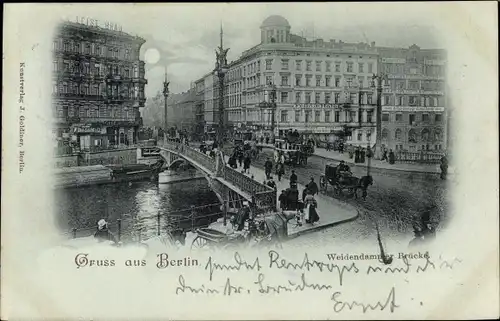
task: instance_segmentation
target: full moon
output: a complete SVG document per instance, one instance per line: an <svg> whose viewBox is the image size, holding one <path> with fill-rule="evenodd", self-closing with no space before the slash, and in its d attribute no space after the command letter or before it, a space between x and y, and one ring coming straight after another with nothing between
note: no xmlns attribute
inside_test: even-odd
<svg viewBox="0 0 500 321"><path fill-rule="evenodd" d="M150 48L146 50L144 58L147 63L150 64L154 64L158 62L160 58L160 54L158 50L154 48Z"/></svg>

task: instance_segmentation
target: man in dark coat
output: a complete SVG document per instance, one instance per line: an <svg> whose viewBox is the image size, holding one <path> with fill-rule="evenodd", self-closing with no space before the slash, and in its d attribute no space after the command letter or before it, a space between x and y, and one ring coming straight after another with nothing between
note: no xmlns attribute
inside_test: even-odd
<svg viewBox="0 0 500 321"><path fill-rule="evenodd" d="M365 163L365 154L366 156L365 152L365 149L361 149L360 154L360 163Z"/></svg>
<svg viewBox="0 0 500 321"><path fill-rule="evenodd" d="M292 170L292 173L290 177L290 184L291 186L294 182L296 185L297 181L297 175L296 175L294 170Z"/></svg>
<svg viewBox="0 0 500 321"><path fill-rule="evenodd" d="M389 153L389 162L390 164L394 164L395 162L395 156L393 150L392 152L392 148Z"/></svg>
<svg viewBox="0 0 500 321"><path fill-rule="evenodd" d="M317 194L319 190L317 184L315 182L313 177L311 177L309 184L307 184L306 188L309 192L313 196Z"/></svg>
<svg viewBox="0 0 500 321"><path fill-rule="evenodd" d="M244 173L247 173L247 169L249 172L251 161L251 159L249 154L247 154L244 159Z"/></svg>
<svg viewBox="0 0 500 321"><path fill-rule="evenodd" d="M355 163L359 163L360 161L360 149L358 146L355 151L354 161Z"/></svg>
<svg viewBox="0 0 500 321"><path fill-rule="evenodd" d="M276 164L276 173L278 176L278 181L281 181L281 177L283 176L285 172L283 163L280 162Z"/></svg>
<svg viewBox="0 0 500 321"><path fill-rule="evenodd" d="M287 209L287 196L285 192L285 190L282 190L280 195L278 199L280 205L280 209L285 210Z"/></svg>
<svg viewBox="0 0 500 321"><path fill-rule="evenodd" d="M265 174L267 179L269 179L272 171L273 165L273 164L270 158L267 158L266 162L265 163Z"/></svg>

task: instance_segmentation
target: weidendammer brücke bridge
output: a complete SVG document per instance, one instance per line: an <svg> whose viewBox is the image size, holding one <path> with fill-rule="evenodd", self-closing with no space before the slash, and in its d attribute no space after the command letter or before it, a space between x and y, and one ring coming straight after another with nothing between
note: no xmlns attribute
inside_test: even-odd
<svg viewBox="0 0 500 321"><path fill-rule="evenodd" d="M220 150L213 158L207 155L194 148L171 139L167 139L158 143L162 157L166 160L168 168L176 162L184 160L202 172L205 176L210 186L221 202L226 203L231 208L238 208L242 206L242 201L246 200L252 202L260 209L276 210L277 196L276 190L228 166L225 161L223 153Z"/></svg>

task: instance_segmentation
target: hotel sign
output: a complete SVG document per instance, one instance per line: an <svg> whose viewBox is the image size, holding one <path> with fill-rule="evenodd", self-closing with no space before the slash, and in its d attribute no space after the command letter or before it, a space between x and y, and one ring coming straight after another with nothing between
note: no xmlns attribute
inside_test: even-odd
<svg viewBox="0 0 500 321"><path fill-rule="evenodd" d="M294 108L304 108L308 109L319 108L325 109L340 108L340 105L338 104L311 104L299 103L301 104L296 104L295 103Z"/></svg>
<svg viewBox="0 0 500 321"><path fill-rule="evenodd" d="M390 111L409 112L444 112L444 107L406 107L382 106L382 111Z"/></svg>
<svg viewBox="0 0 500 321"><path fill-rule="evenodd" d="M86 17L82 17L76 16L76 23L87 25L87 26L92 27L111 30L113 31L117 31L121 32L122 30L122 26L112 22L108 21L103 21Z"/></svg>
<svg viewBox="0 0 500 321"><path fill-rule="evenodd" d="M384 63L398 63L402 64L406 63L406 59L400 58L381 58L381 62Z"/></svg>

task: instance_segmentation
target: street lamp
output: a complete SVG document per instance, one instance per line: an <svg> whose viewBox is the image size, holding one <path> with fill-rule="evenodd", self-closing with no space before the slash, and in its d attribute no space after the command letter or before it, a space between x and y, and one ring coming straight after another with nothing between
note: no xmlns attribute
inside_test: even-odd
<svg viewBox="0 0 500 321"><path fill-rule="evenodd" d="M371 87L374 88L376 87L377 91L376 117L376 139L375 154L377 159L380 159L382 154L381 141L382 141L381 137L382 125L382 95L383 87L382 85L383 81L388 79L387 75L383 74L377 75L373 74ZM375 81L377 81L377 85L375 85Z"/></svg>
<svg viewBox="0 0 500 321"><path fill-rule="evenodd" d="M165 80L163 84L164 86L163 90L164 100L164 131L165 141L168 136L168 116L167 118L168 112L168 106L169 86L170 82L167 81L167 75L165 71Z"/></svg>
<svg viewBox="0 0 500 321"><path fill-rule="evenodd" d="M214 73L219 79L219 117L218 136L218 140L219 148L223 147L223 140L225 127L224 124L224 79L225 75L228 71L227 60L227 53L229 50L229 48L225 49L223 47L223 33L221 25L220 41L220 45L216 51L216 63Z"/></svg>

